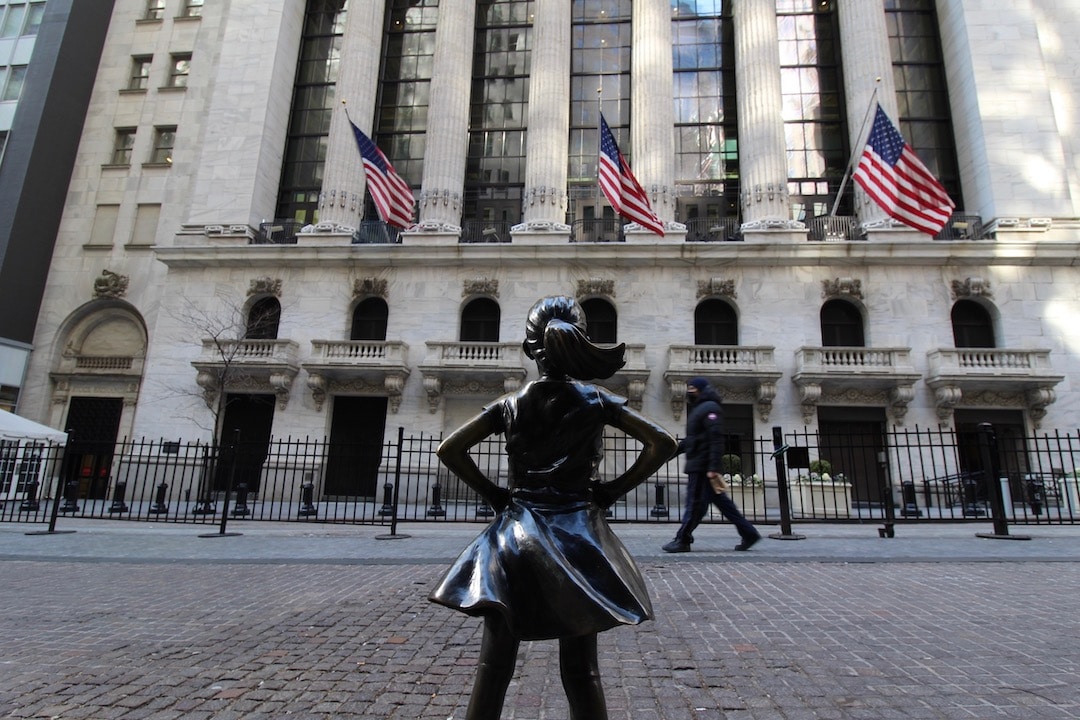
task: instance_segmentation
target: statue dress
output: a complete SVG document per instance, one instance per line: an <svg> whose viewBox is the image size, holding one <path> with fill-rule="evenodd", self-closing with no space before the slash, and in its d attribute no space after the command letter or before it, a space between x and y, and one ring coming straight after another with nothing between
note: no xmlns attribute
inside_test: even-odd
<svg viewBox="0 0 1080 720"><path fill-rule="evenodd" d="M598 480L596 472L603 454L602 432L627 401L594 385L576 381L540 379L488 405L483 410L495 432L504 432L508 457L510 502L461 554L430 595L431 601L474 615L500 614L513 635L523 641L578 636L652 619L652 609L644 581L632 557L607 524L604 509L591 500L591 489Z"/></svg>

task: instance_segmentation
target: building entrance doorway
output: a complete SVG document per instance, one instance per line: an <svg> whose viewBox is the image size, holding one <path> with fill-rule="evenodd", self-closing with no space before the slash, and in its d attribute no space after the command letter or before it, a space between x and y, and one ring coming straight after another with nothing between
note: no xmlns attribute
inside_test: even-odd
<svg viewBox="0 0 1080 720"><path fill-rule="evenodd" d="M78 482L78 497L90 499L106 499L110 481L111 468L123 406L123 398L95 397L71 397L65 429L69 432L69 442L65 462L64 477L65 483L74 480Z"/></svg>
<svg viewBox="0 0 1080 720"><path fill-rule="evenodd" d="M273 394L227 394L221 430L222 461L218 465L215 481L215 491L225 491L231 486L234 490L244 483L248 492L253 494L259 492L263 465L268 454L276 399Z"/></svg>
<svg viewBox="0 0 1080 720"><path fill-rule="evenodd" d="M885 411L881 408L831 407L819 407L819 458L827 460L831 463L831 476L835 481L841 473L847 482L851 483L852 503L854 507L874 508L881 509L886 501L893 501L886 496L887 473L884 433L886 425Z"/></svg>
<svg viewBox="0 0 1080 720"><path fill-rule="evenodd" d="M323 495L345 497L374 497L377 493L379 468L381 464L387 405L387 397L356 397L338 396L334 398L330 441Z"/></svg>

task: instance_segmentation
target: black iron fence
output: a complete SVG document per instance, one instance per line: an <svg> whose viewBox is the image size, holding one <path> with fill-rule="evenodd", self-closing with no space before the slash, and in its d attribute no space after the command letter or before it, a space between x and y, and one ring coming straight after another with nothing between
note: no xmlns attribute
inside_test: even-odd
<svg viewBox="0 0 1080 720"><path fill-rule="evenodd" d="M68 448L33 444L9 445L0 459L0 521L38 523L73 517L212 524L247 520L295 521L389 525L396 521L472 522L490 519L491 511L476 493L446 470L435 455L440 436L400 433L386 442L350 444L310 438L277 438L266 444L218 445L178 440L126 440L117 444L72 443ZM758 523L809 522L913 522L1002 521L1021 524L1080 522L1080 432L1026 437L993 434L989 461L976 434L940 428L834 433L803 431L780 433L781 447L771 438L728 438L731 451L725 461L731 495L749 518ZM678 522L686 486L680 458L676 458L610 509L612 521ZM623 434L606 435L601 477L612 480L633 463L640 446ZM478 466L493 480L506 485L507 463L501 439L490 439L473 449Z"/></svg>

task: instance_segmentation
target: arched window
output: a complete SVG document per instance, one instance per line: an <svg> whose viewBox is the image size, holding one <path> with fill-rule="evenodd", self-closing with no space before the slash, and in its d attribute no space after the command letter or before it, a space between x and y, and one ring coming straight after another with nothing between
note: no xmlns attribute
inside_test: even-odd
<svg viewBox="0 0 1080 720"><path fill-rule="evenodd" d="M353 313L350 340L372 340L381 341L386 339L388 316L388 306L382 298L372 297L359 302Z"/></svg>
<svg viewBox="0 0 1080 720"><path fill-rule="evenodd" d="M580 303L586 317L588 337L595 343L612 344L617 343L617 315L614 306L609 302L601 298L591 298Z"/></svg>
<svg viewBox="0 0 1080 720"><path fill-rule="evenodd" d="M703 300L695 309L694 318L695 345L724 345L733 346L738 344L738 327L736 314L734 308L728 303L716 298Z"/></svg>
<svg viewBox="0 0 1080 720"><path fill-rule="evenodd" d="M479 298L469 302L462 310L459 340L463 342L495 342L499 341L500 308L496 302L487 298Z"/></svg>
<svg viewBox="0 0 1080 720"><path fill-rule="evenodd" d="M838 346L861 347L865 345L863 321L860 311L852 304L843 300L830 300L823 305L820 314L822 342L822 346Z"/></svg>
<svg viewBox="0 0 1080 720"><path fill-rule="evenodd" d="M955 348L992 348L996 347L995 337L992 318L988 310L978 302L970 300L959 300L953 307L951 314Z"/></svg>
<svg viewBox="0 0 1080 720"><path fill-rule="evenodd" d="M255 302L251 307L248 314L245 337L249 339L277 339L281 310L279 301L273 297L265 297Z"/></svg>

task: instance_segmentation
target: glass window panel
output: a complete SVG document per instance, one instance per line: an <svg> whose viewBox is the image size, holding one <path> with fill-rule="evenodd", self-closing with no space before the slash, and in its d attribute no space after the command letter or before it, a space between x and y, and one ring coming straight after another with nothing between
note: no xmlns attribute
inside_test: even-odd
<svg viewBox="0 0 1080 720"><path fill-rule="evenodd" d="M0 27L0 38L12 38L17 37L21 34L26 10L25 4L13 5L7 6L7 12Z"/></svg>

